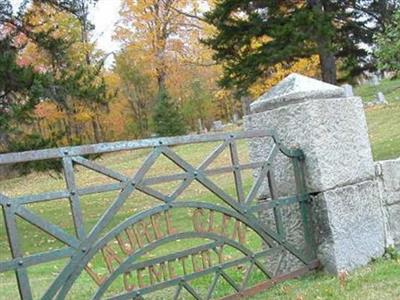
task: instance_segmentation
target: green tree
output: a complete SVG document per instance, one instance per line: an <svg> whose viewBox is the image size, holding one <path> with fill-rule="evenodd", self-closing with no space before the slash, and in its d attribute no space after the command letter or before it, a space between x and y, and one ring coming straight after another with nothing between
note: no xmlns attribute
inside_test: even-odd
<svg viewBox="0 0 400 300"><path fill-rule="evenodd" d="M378 62L378 66L380 70L392 71L397 75L395 76L400 76L400 9L394 15L393 20L387 27L383 33L377 34L375 40L376 40L377 48L375 52Z"/></svg>
<svg viewBox="0 0 400 300"><path fill-rule="evenodd" d="M236 86L243 92L260 77L272 72L275 65L281 63L288 65L301 58L308 58L315 54L319 55L322 79L327 82L336 83L337 79L336 65L339 61L344 74L349 77L354 76L373 66L369 60L370 54L364 44L371 45L373 41L373 33L383 29L394 8L399 6L398 0L366 0L344 1L321 0L264 1L242 0L222 0L217 2L215 8L206 15L207 22L215 26L217 30L216 34L204 42L216 51L215 59L224 65L224 76L220 83L226 87Z"/></svg>
<svg viewBox="0 0 400 300"><path fill-rule="evenodd" d="M17 12L14 13L9 0L0 0L0 65L1 75L0 92L0 101L2 113L0 120L0 136L4 152L12 142L13 136L21 139L21 124L29 125L32 120L32 112L38 102L43 100L52 101L65 108L70 114L74 114L74 106L76 102L91 108L96 108L106 100L106 88L102 73L103 59L93 51L94 46L88 42L88 32L93 28L87 20L88 8L89 3L95 3L96 1L73 0L55 1L50 0L38 1L23 1ZM22 52L32 43L50 62L39 70L30 64L22 64L18 61ZM61 13L65 14L62 23L57 15ZM40 143L28 143L26 145L43 145ZM66 126L69 131L71 126ZM81 47L76 46L80 43Z"/></svg>
<svg viewBox="0 0 400 300"><path fill-rule="evenodd" d="M157 134L161 136L171 136L185 134L186 130L182 115L179 110L176 104L172 100L165 89L162 89L159 93L157 97L156 104L154 108L153 121L154 129Z"/></svg>
<svg viewBox="0 0 400 300"><path fill-rule="evenodd" d="M38 102L43 92L47 77L42 74L35 73L31 67L22 67L16 64L16 60L18 49L12 44L12 39L8 36L0 40L0 150L7 149L11 142L11 134L15 132L19 124L32 121L30 113Z"/></svg>

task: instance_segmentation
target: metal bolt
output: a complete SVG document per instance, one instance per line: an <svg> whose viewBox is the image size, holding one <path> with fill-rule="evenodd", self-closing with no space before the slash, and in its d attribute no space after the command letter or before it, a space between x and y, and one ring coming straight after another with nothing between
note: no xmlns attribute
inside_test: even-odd
<svg viewBox="0 0 400 300"><path fill-rule="evenodd" d="M72 196L76 195L76 191L72 191L70 192Z"/></svg>
<svg viewBox="0 0 400 300"><path fill-rule="evenodd" d="M231 133L230 138L234 138L234 135L232 134Z"/></svg>
<svg viewBox="0 0 400 300"><path fill-rule="evenodd" d="M64 152L64 155L68 155L69 153L69 151L68 150L64 150L63 154Z"/></svg>
<svg viewBox="0 0 400 300"><path fill-rule="evenodd" d="M6 205L7 207L11 207L12 203L11 205L11 202L7 202Z"/></svg>
<svg viewBox="0 0 400 300"><path fill-rule="evenodd" d="M87 250L86 248L82 248L81 250L84 254Z"/></svg>
<svg viewBox="0 0 400 300"><path fill-rule="evenodd" d="M196 171L194 171L193 175L194 173L194 177L197 177L198 176L198 172Z"/></svg>
<svg viewBox="0 0 400 300"><path fill-rule="evenodd" d="M159 143L161 145L164 143L160 140Z"/></svg>
<svg viewBox="0 0 400 300"><path fill-rule="evenodd" d="M18 260L18 265L22 266L23 265L23 261L21 259L19 262Z"/></svg>
<svg viewBox="0 0 400 300"><path fill-rule="evenodd" d="M136 185L136 183L135 182L131 182L131 184L134 188Z"/></svg>

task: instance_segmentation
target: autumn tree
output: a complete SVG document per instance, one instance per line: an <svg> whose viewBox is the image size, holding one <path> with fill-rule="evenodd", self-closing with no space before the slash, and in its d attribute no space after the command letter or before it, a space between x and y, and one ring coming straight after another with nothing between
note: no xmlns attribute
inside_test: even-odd
<svg viewBox="0 0 400 300"><path fill-rule="evenodd" d="M19 103L31 102L30 110L25 110L32 120L33 109L39 101L51 101L69 112L70 116L76 114L75 103L79 102L79 107L89 107L94 103L99 103L104 100L105 86L101 74L102 62L99 58L91 65L81 63L87 59L87 53L93 53L94 46L82 40L82 18L77 16L87 15L87 11L81 14L78 3L88 3L88 1L24 1L17 14L14 14L9 1L3 0L0 5L2 24L1 31L3 35L2 40L14 46L14 63L18 68L33 71L33 77L42 79L40 89L31 87L26 88L31 95L23 95L24 89L15 90L12 94L8 92L6 101L14 107L20 107ZM26 122L21 122L14 129L21 129ZM9 77L4 84L8 85L13 82ZM72 126L67 125L65 130L70 130ZM13 123L17 123L15 117ZM35 96L31 96L33 91Z"/></svg>
<svg viewBox="0 0 400 300"><path fill-rule="evenodd" d="M155 89L152 85L153 82L149 74L144 71L145 66L136 61L130 54L129 51L122 51L116 58L115 66L113 70L118 76L119 78L118 92L123 95L126 100L127 98L128 105L130 109L132 122L130 122L130 128L136 137L141 137L148 136L150 131L151 112L155 97Z"/></svg>
<svg viewBox="0 0 400 300"><path fill-rule="evenodd" d="M224 76L221 82L224 86L238 86L243 92L259 78L270 72L279 63L289 65L301 58L309 58L313 55L319 55L322 80L335 84L337 80L337 73L336 68L339 61L347 76L354 76L366 69L373 67L369 60L370 54L366 47L362 47L362 43L371 45L374 32L382 30L386 19L390 18L390 11L399 4L397 0L387 1L380 0L372 1L339 1L319 0L269 1L255 1L223 0L218 2L213 10L206 15L208 22L216 27L217 33L205 42L216 51L215 59L224 65ZM252 43L263 41L259 47L253 48Z"/></svg>
<svg viewBox="0 0 400 300"><path fill-rule="evenodd" d="M106 108L106 87L102 75L103 55L95 49L95 44L89 40L93 27L88 20L89 5L97 1L73 0L75 1L50 1L44 4L39 1L34 1L29 13L30 23L35 24L35 32L50 32L46 37L57 37L63 40L67 47L59 49L58 44L47 43L37 50L47 64L46 71L53 74L54 85L59 87L56 94L49 98L56 101L66 113L67 117L66 133L69 143L83 143L82 126L78 123L90 123L92 128L93 136L89 141L102 142L103 136L99 120L99 113ZM37 58L32 64L38 64Z"/></svg>
<svg viewBox="0 0 400 300"><path fill-rule="evenodd" d="M165 92L168 96L168 101L164 101L157 109L158 111L170 103L172 112L177 109L184 114L189 111L186 104L192 98L192 83L196 78L204 82L203 87L211 94L216 87L215 82L220 73L220 69L215 64L211 57L211 51L199 42L207 30L200 20L192 17L200 14L202 1L153 0L141 1L123 0L121 12L121 23L117 29L115 37L123 43L123 54L126 58L126 62L130 63L132 68L136 69L140 65L140 73L146 77L149 84L145 86L148 90L147 94L155 94L155 100L147 98L147 109L153 110L153 102L157 107L157 102L165 98ZM152 124L158 124L154 117L162 114L152 113L153 119ZM189 116L184 116L185 121L190 120ZM131 79L131 86L137 85Z"/></svg>
<svg viewBox="0 0 400 300"><path fill-rule="evenodd" d="M168 62L174 52L181 46L179 36L187 25L185 18L173 8L177 7L181 8L188 5L188 0L148 0L144 1L124 0L122 6L120 13L122 20L116 34L117 38L123 42L125 46L130 46L143 56L143 60L149 62L148 68L151 68L157 81L159 91L167 88L166 81Z"/></svg>

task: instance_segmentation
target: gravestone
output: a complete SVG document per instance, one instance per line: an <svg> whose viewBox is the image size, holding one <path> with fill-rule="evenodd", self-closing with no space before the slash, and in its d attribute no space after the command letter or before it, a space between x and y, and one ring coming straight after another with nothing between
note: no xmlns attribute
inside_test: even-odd
<svg viewBox="0 0 400 300"><path fill-rule="evenodd" d="M379 79L377 75L375 74L373 74L371 79L371 83L375 86L378 86L379 84Z"/></svg>
<svg viewBox="0 0 400 300"><path fill-rule="evenodd" d="M223 121L218 120L216 121L214 121L212 127L215 132L218 132L223 131L224 126L222 122Z"/></svg>
<svg viewBox="0 0 400 300"><path fill-rule="evenodd" d="M353 87L349 84L346 84L342 85L342 87L344 90L345 97L353 97L354 95L353 91Z"/></svg>
<svg viewBox="0 0 400 300"><path fill-rule="evenodd" d="M378 92L377 95L376 104L387 104L384 94L382 92Z"/></svg>
<svg viewBox="0 0 400 300"><path fill-rule="evenodd" d="M233 123L235 124L239 123L240 119L239 114L235 112L233 115Z"/></svg>

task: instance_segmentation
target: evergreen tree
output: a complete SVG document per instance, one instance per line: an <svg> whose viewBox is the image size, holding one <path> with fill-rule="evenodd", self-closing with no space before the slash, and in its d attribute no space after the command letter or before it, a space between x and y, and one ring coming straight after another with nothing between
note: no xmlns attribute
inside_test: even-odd
<svg viewBox="0 0 400 300"><path fill-rule="evenodd" d="M17 131L23 123L28 125L32 118L32 111L40 100L52 101L67 111L71 116L74 112L74 105L78 102L87 107L95 107L100 104L104 105L107 98L105 84L102 74L103 59L93 56L93 45L88 44L88 32L94 27L87 21L88 5L97 1L75 0L56 1L52 0L35 1L23 1L17 12L14 13L9 0L0 0L0 109L1 113L0 122L0 145L3 151L9 149L14 137L21 141L21 133ZM45 69L39 72L31 66L21 65L17 62L19 53L25 48L28 43L32 43L49 58L51 62ZM68 35L60 35L59 31L62 26L52 21L52 17L59 12L66 13L69 29L73 27L79 28ZM76 46L80 42L84 51L82 61L77 61ZM27 149L32 145L40 144L27 142ZM46 22L37 22L38 17L43 18ZM71 126L67 126L68 131Z"/></svg>
<svg viewBox="0 0 400 300"><path fill-rule="evenodd" d="M20 66L16 63L16 59L18 50L12 42L10 36L0 39L0 149L7 149L11 142L10 134L16 131L18 125L31 121L31 117L30 113L38 102L42 94L48 78L43 74L39 74L34 72L31 67L24 67Z"/></svg>
<svg viewBox="0 0 400 300"><path fill-rule="evenodd" d="M327 82L335 84L337 80L336 63L340 62L342 74L349 77L359 74L366 69L374 67L369 60L370 54L364 44L371 45L373 41L373 34L383 29L390 19L393 9L399 6L399 0L364 0L344 1L322 0L263 1L245 0L219 0L212 11L206 15L207 22L215 26L217 30L216 34L204 42L216 50L215 59L224 65L224 76L220 83L226 87L237 86L239 90L244 91L259 78L271 72L277 63L283 63L289 65L300 58L308 58L315 54L319 55L322 79Z"/></svg>
<svg viewBox="0 0 400 300"><path fill-rule="evenodd" d="M154 110L153 119L154 129L157 134L161 136L168 136L181 135L186 132L184 121L182 116L176 104L172 100L165 89L163 89L159 92Z"/></svg>

